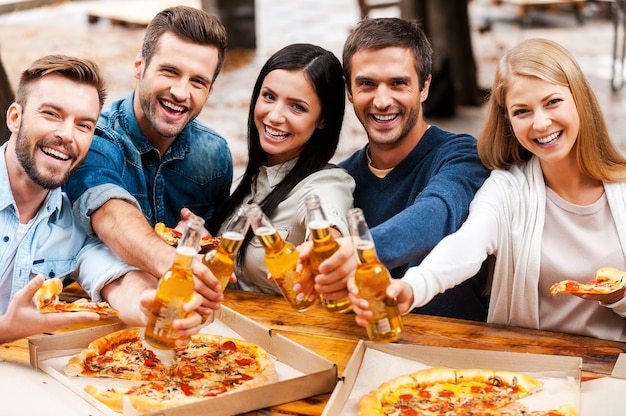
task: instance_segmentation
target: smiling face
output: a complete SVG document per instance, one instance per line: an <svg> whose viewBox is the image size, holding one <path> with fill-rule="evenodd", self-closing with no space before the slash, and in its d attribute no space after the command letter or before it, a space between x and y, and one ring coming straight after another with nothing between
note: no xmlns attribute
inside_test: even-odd
<svg viewBox="0 0 626 416"><path fill-rule="evenodd" d="M268 162L270 166L290 160L298 156L301 152L303 147L318 127L323 127L321 116L322 109L320 100L313 87L306 77L304 70L287 71L287 70L278 69L269 72L263 81L259 96L254 106L254 117L255 125L259 133L261 146L269 155Z"/></svg>
<svg viewBox="0 0 626 416"><path fill-rule="evenodd" d="M540 158L542 166L575 161L575 154L572 150L577 139L580 125L580 118L573 97L569 88L544 81L540 79L531 77L515 76L510 83L505 96L506 110L513 131L520 144L529 151Z"/></svg>
<svg viewBox="0 0 626 416"><path fill-rule="evenodd" d="M8 126L15 137L15 147L19 165L29 180L41 188L54 189L66 183L70 175L85 158L92 140L100 109L99 98L96 88L90 85L78 83L55 74L45 76L28 87L28 96L24 106L15 103L10 106L7 115Z"/></svg>
<svg viewBox="0 0 626 416"><path fill-rule="evenodd" d="M409 137L413 137L410 146L411 150L423 132L423 121L421 113L422 103L427 99L430 79L426 80L424 87L420 92L419 80L413 55L409 48L390 47L376 50L366 49L356 52L351 58L351 92L348 97L353 104L355 113L365 129L371 145L392 146L399 145Z"/></svg>
<svg viewBox="0 0 626 416"><path fill-rule="evenodd" d="M218 62L218 51L216 47L197 44L183 40L166 31L161 37L156 51L148 65L140 54L134 62L136 76L139 80L135 95L134 108L139 125L151 144L164 153L184 127L198 116L212 91L212 82Z"/></svg>

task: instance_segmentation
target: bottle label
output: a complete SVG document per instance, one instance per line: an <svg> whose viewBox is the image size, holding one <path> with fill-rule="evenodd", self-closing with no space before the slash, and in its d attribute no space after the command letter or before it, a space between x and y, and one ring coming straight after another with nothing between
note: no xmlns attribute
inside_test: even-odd
<svg viewBox="0 0 626 416"><path fill-rule="evenodd" d="M376 333L383 334L385 334L391 332L392 330L391 326L390 321L388 318L384 318L379 320L374 323L374 326Z"/></svg>

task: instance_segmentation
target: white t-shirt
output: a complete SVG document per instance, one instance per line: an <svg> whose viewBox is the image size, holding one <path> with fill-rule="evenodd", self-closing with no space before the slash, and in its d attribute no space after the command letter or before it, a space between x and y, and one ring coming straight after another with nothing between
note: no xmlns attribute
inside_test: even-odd
<svg viewBox="0 0 626 416"><path fill-rule="evenodd" d="M596 301L584 300L574 295L562 294L550 297L550 286L562 280L569 279L585 283L594 280L598 268L610 266L626 271L626 263L618 237L617 231L605 193L592 205L582 206L573 204L563 199L551 189L546 187L546 215L542 240L539 286L539 320L541 329L583 334L598 338L626 340L626 320L610 309L602 306Z"/></svg>

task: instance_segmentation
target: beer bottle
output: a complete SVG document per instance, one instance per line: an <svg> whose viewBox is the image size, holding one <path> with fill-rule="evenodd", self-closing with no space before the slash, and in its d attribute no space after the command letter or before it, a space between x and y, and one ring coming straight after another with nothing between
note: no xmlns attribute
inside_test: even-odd
<svg viewBox="0 0 626 416"><path fill-rule="evenodd" d="M198 253L199 244L204 224L204 219L193 215L187 222L186 229L176 248L176 255L173 265L160 278L152 312L145 330L144 340L154 348L162 350L171 350L175 347L176 333L171 324L173 320L184 317L183 305L192 298L194 291L194 285L192 267L195 258Z"/></svg>
<svg viewBox="0 0 626 416"><path fill-rule="evenodd" d="M248 229L248 221L243 207L240 207L236 213L230 220L223 232L221 236L219 245L214 249L206 253L202 259L202 261L219 281L223 292L229 282L230 278L234 271L236 255L241 246Z"/></svg>
<svg viewBox="0 0 626 416"><path fill-rule="evenodd" d="M362 210L358 208L350 209L348 214L351 234L357 262L357 268L355 274L355 282L359 290L359 297L368 301L369 307L373 314L372 318L366 327L369 339L376 342L392 342L398 339L403 329L401 317L398 310L397 301L386 296L386 289L389 285L391 277L389 271L380 261L377 256L375 246L368 226L365 220Z"/></svg>
<svg viewBox="0 0 626 416"><path fill-rule="evenodd" d="M294 286L301 277L301 273L296 270L298 263L299 254L296 248L290 243L283 240L262 210L256 203L246 205L246 213L251 226L255 235L265 250L265 262L267 270L278 287L280 291L291 307L299 311L303 311L314 305L319 297L315 291L313 282L310 283L311 288L304 296L298 297L298 293L294 290Z"/></svg>
<svg viewBox="0 0 626 416"><path fill-rule="evenodd" d="M330 229L330 225L324 212L321 206L320 200L317 194L308 194L305 200L307 211L307 223L312 240L313 246L309 259L313 276L319 275L319 265L339 249L339 245L332 235ZM348 297L336 300L327 299L322 295L320 295L321 302L325 309L330 312L346 312L351 310L351 304Z"/></svg>

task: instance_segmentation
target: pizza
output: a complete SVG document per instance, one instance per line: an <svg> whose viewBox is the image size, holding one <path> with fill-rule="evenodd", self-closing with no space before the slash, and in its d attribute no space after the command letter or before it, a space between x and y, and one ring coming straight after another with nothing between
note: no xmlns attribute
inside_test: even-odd
<svg viewBox="0 0 626 416"><path fill-rule="evenodd" d="M35 304L40 312L44 313L65 312L94 312L104 316L118 316L120 312L113 308L106 302L101 302L79 301L72 303L64 302L59 299L59 295L63 289L63 282L58 278L46 279L41 287L36 292L33 298Z"/></svg>
<svg viewBox="0 0 626 416"><path fill-rule="evenodd" d="M503 416L540 415L563 416L575 416L578 412L570 405L565 405L558 409L540 412L529 412L518 400L542 390L543 382L522 373L505 371L478 369L453 369L445 367L436 367L397 377L382 384L378 388L363 396L359 403L359 416L434 416L461 415L484 416L496 415Z"/></svg>
<svg viewBox="0 0 626 416"><path fill-rule="evenodd" d="M131 386L127 385L106 389L101 389L93 385L87 385L84 390L98 400L118 412L122 412L124 399L129 400L138 412L147 412L184 404L189 402L272 383L277 380L277 373L269 355L261 346L243 340L202 333L192 336L190 342L184 347L175 348L171 366L167 367L159 360L153 352L142 345L139 328L130 328L118 331L95 340L84 350L70 358L64 369L66 375L86 377L103 377L142 381Z"/></svg>
<svg viewBox="0 0 626 416"><path fill-rule="evenodd" d="M170 245L177 246L179 241L182 236L182 233L173 228L168 227L163 223L157 223L154 227L155 232L166 242ZM205 253L215 248L219 245L221 239L218 237L214 237L207 235L202 237L200 243L200 252Z"/></svg>
<svg viewBox="0 0 626 416"><path fill-rule="evenodd" d="M139 328L116 331L93 341L78 354L70 358L64 369L65 374L71 376L120 378L130 380L165 380L167 369L156 356L154 352L142 346Z"/></svg>
<svg viewBox="0 0 626 416"><path fill-rule="evenodd" d="M610 294L624 288L626 281L626 272L620 270L612 267L604 267L597 270L595 280L585 284L571 280L563 280L551 286L550 291L552 296L562 293L579 294Z"/></svg>

